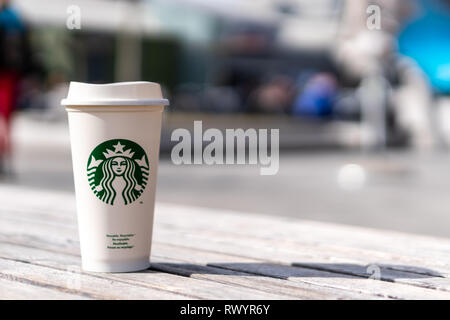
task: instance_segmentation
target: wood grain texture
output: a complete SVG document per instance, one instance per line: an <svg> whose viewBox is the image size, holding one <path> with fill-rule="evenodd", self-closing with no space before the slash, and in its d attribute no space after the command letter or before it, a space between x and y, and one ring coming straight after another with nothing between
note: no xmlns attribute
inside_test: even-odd
<svg viewBox="0 0 450 320"><path fill-rule="evenodd" d="M115 281L138 287L153 289L177 294L181 294L187 297L198 299L279 299L285 299L290 297L281 292L275 293L266 291L250 286L241 286L231 285L226 282L213 283L197 278L168 273L161 273L160 270L147 270L143 272L127 273L91 273L83 272L79 267L81 257L48 251L42 249L26 247L21 245L14 245L0 242L0 259L6 259L11 260L17 255L17 251L21 251L21 256L20 260L33 267L43 266L63 272L68 271L76 274L69 273L70 276L86 275L94 276L99 279ZM89 294L90 287L80 286L80 292L84 292L86 289ZM238 274L235 272L228 272L231 274ZM165 297L161 294L161 298Z"/></svg>
<svg viewBox="0 0 450 320"><path fill-rule="evenodd" d="M450 299L450 240L379 230L225 211L157 203L152 251L152 267L144 272L116 274L104 273L86 273L79 269L80 259L74 195L66 193L41 191L0 185L0 298L97 299ZM19 204L18 193L28 201Z"/></svg>
<svg viewBox="0 0 450 320"><path fill-rule="evenodd" d="M41 287L27 283L11 280L0 278L0 298L4 300L30 300L43 299L50 300L54 299L65 300L85 300L89 298L76 294L69 293L56 290L49 288Z"/></svg>

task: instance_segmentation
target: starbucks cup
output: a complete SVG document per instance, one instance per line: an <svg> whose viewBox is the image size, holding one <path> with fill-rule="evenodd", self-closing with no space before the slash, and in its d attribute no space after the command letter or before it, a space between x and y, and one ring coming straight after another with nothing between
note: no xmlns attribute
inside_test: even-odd
<svg viewBox="0 0 450 320"><path fill-rule="evenodd" d="M151 245L156 184L161 128L162 112L168 101L162 97L160 85L149 82L128 82L109 84L92 84L71 82L67 98L61 101L68 113L80 241L83 270L101 272L122 272L142 270L148 268Z"/></svg>

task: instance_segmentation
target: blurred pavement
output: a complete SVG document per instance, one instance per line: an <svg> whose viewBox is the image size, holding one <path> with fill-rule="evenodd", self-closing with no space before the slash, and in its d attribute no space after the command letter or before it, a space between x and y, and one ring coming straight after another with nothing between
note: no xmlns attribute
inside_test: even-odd
<svg viewBox="0 0 450 320"><path fill-rule="evenodd" d="M280 154L280 172L274 176L260 176L257 166L174 166L168 156L163 156L160 163L158 179L157 201L199 206L232 209L243 211L349 224L450 237L450 154L445 153L421 154L406 152L391 152L384 154L366 154L355 152L336 151L308 153L291 151ZM14 123L13 134L15 148L14 161L15 176L11 179L0 180L0 184L12 184L43 189L73 191L73 183L68 132L65 122L44 122L34 121L28 116L20 115ZM355 163L360 165L356 175L341 170L347 163ZM354 187L352 191L344 189L346 183Z"/></svg>

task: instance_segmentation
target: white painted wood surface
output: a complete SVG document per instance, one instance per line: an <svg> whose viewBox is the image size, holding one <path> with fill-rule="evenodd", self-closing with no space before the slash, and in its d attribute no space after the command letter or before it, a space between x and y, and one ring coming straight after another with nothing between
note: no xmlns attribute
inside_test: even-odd
<svg viewBox="0 0 450 320"><path fill-rule="evenodd" d="M81 272L74 195L67 193L50 192L0 185L0 299L450 299L450 240L402 233L243 213L157 203L150 269L143 272L107 274Z"/></svg>

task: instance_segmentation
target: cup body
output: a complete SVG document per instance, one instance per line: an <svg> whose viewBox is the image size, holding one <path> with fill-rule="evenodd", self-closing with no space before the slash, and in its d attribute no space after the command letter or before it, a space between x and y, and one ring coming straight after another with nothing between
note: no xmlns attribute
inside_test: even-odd
<svg viewBox="0 0 450 320"><path fill-rule="evenodd" d="M141 270L148 268L151 247L156 184L163 106L75 106L67 105L69 124L78 221L82 261L82 268L87 271L102 272L124 272Z"/></svg>

